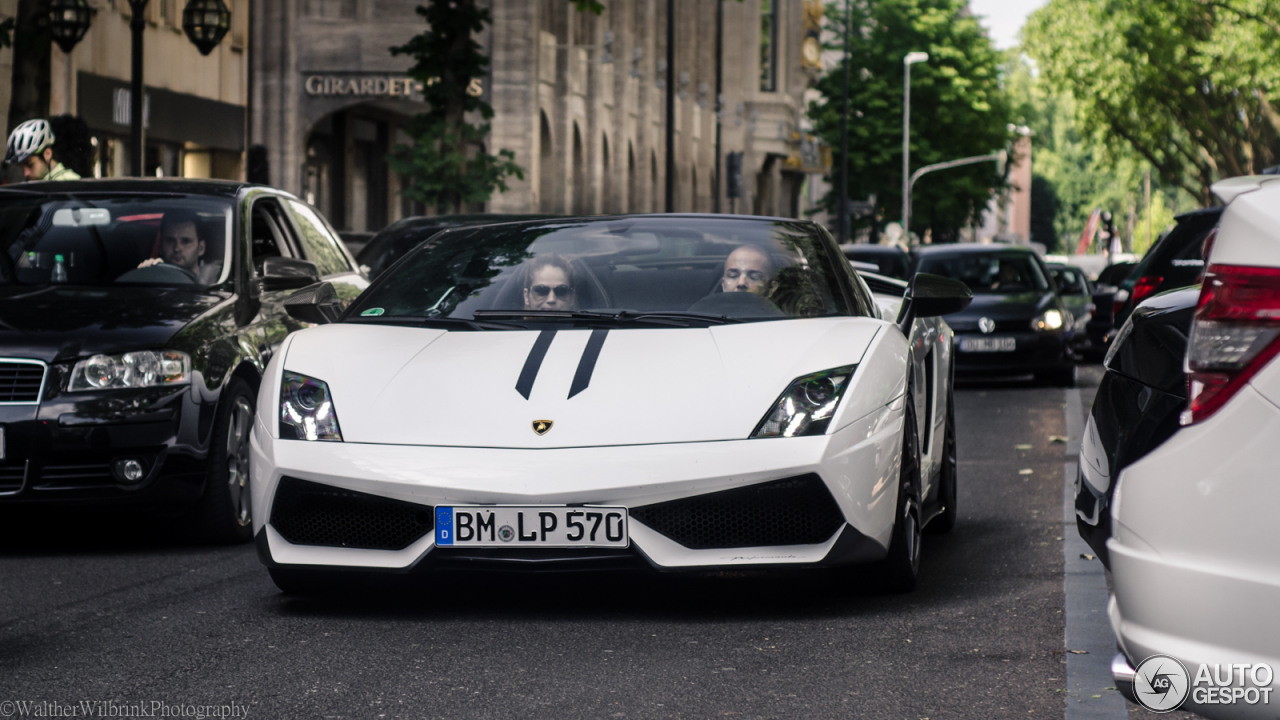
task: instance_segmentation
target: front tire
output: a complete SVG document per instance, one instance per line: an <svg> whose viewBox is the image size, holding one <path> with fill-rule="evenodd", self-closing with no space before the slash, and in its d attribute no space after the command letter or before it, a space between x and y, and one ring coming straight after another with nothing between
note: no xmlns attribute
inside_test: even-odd
<svg viewBox="0 0 1280 720"><path fill-rule="evenodd" d="M909 392L906 399L902 448L902 457L895 524L887 556L880 564L880 572L886 589L891 592L904 593L915 589L918 577L922 530L921 523L920 482L920 452L913 398Z"/></svg>
<svg viewBox="0 0 1280 720"><path fill-rule="evenodd" d="M217 411L210 449L205 492L192 513L196 528L204 540L221 544L238 544L252 540L252 523L249 451L257 395L243 379L233 378L224 389L221 402Z"/></svg>

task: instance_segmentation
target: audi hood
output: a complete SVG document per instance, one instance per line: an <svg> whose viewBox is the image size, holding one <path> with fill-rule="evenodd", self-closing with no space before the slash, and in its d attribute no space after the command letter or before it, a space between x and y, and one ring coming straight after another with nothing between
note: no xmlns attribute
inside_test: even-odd
<svg viewBox="0 0 1280 720"><path fill-rule="evenodd" d="M455 331L350 323L321 326L292 335L271 367L259 407L266 427L275 428L279 410L279 381L282 369L326 382L344 443L517 448L553 448L735 440L748 438L791 381L802 375L861 362L873 346L888 342L900 375L907 344L882 321L846 317L734 324L708 328L636 329L573 329L513 331ZM875 382L863 382L860 370L847 391L836 419L852 420L849 394L860 394L857 412L869 412L901 395L902 383L890 373L876 373Z"/></svg>

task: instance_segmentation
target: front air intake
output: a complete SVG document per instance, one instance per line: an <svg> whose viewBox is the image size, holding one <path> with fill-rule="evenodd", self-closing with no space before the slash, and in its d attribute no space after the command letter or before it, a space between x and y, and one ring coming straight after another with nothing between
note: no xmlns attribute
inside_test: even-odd
<svg viewBox="0 0 1280 720"><path fill-rule="evenodd" d="M635 508L630 511L631 517L689 549L706 549L819 544L828 540L844 523L843 514L819 475L811 474Z"/></svg>
<svg viewBox="0 0 1280 720"><path fill-rule="evenodd" d="M272 507L270 524L291 544L386 550L401 550L433 530L434 511L432 507L410 503L302 480L286 476L281 478Z"/></svg>

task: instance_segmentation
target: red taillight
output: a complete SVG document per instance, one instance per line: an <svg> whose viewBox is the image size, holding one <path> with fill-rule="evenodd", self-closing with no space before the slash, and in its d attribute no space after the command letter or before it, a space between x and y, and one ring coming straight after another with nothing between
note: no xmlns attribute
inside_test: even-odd
<svg viewBox="0 0 1280 720"><path fill-rule="evenodd" d="M1139 304L1152 295L1162 282L1164 277L1158 276L1143 276L1137 280L1131 293L1132 307L1136 308Z"/></svg>
<svg viewBox="0 0 1280 720"><path fill-rule="evenodd" d="M1263 367L1280 352L1280 268L1225 265L1212 265L1207 269L1192 328L1188 353L1188 364L1191 371L1188 390L1189 406L1187 423L1198 422L1210 416L1224 405Z"/></svg>

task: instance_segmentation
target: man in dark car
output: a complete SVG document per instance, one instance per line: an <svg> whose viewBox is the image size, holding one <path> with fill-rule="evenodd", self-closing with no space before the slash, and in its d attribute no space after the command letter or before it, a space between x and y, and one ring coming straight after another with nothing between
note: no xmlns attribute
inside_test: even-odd
<svg viewBox="0 0 1280 720"><path fill-rule="evenodd" d="M140 264L139 268L165 263L178 266L196 275L202 285L212 284L220 277L223 263L220 259L204 260L208 243L195 212L176 210L165 214L161 228L160 257L146 260Z"/></svg>
<svg viewBox="0 0 1280 720"><path fill-rule="evenodd" d="M61 516L73 510L110 513L126 522L125 513L175 519L177 529L207 541L244 542L251 538L253 513L249 439L264 367L298 323L284 314L282 300L303 286L329 279L341 301L354 298L367 284L327 223L295 197L263 186L221 181L133 179L38 183L0 189L0 351L0 377L10 379L0 396L0 522L47 511Z"/></svg>

